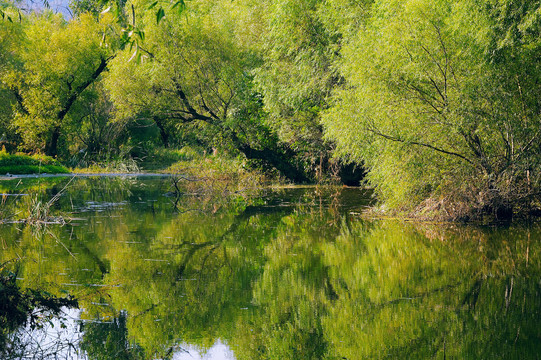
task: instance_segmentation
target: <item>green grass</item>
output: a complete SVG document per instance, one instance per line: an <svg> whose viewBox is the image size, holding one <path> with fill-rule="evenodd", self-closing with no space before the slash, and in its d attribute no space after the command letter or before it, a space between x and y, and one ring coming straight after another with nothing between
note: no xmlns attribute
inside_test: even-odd
<svg viewBox="0 0 541 360"><path fill-rule="evenodd" d="M0 151L0 174L33 174L46 173L50 174L69 173L69 170L63 166L56 160L48 156L42 155L11 154L4 151Z"/></svg>
<svg viewBox="0 0 541 360"><path fill-rule="evenodd" d="M185 187L198 191L202 189L217 191L238 191L249 188L259 188L270 181L260 171L251 168L247 165L245 159L230 157L225 154L219 155L208 154L188 146L178 150L162 150L156 159L167 159L167 161L163 161L162 166L169 166L158 171L182 177L192 180L183 182Z"/></svg>
<svg viewBox="0 0 541 360"><path fill-rule="evenodd" d="M117 160L112 160L100 162L95 162L89 163L86 167L82 167L72 168L73 173L85 174L89 174L93 173L97 174L108 173L137 173L141 171L140 167L136 161L132 159L115 159Z"/></svg>
<svg viewBox="0 0 541 360"><path fill-rule="evenodd" d="M196 158L200 158L204 155L202 151L198 151L189 147L186 147L182 149L171 149L157 148L150 151L148 155L139 160L140 167L147 171L162 171L167 169L179 162L185 162Z"/></svg>

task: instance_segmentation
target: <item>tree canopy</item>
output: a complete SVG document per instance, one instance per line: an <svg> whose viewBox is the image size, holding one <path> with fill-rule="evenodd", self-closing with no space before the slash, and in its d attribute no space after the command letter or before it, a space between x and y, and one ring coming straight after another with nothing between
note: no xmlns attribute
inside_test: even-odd
<svg viewBox="0 0 541 360"><path fill-rule="evenodd" d="M358 1L344 0L202 1L168 3L157 1L72 1L75 17L67 20L48 11L28 15L5 3L0 30L0 126L5 144L23 151L42 151L68 160L82 151L94 156L123 147L144 153L153 148L195 146L206 152L244 158L249 164L271 170L295 182L321 181L342 174L347 165L365 168L368 184L376 189L384 209L416 216L470 219L489 214L501 219L539 207L541 149L539 144L540 4L518 0Z"/></svg>
<svg viewBox="0 0 541 360"><path fill-rule="evenodd" d="M531 203L539 185L536 175L540 150L537 145L540 121L539 114L537 40L528 35L534 28L535 10L529 6L503 2L483 3L472 1L387 1L375 3L365 25L349 37L339 65L347 84L334 92L335 105L326 113L325 122L328 137L337 142L339 155L354 160L364 160L369 170L369 179L389 206L415 212L434 211L462 218L488 212L500 218L510 217L513 210Z"/></svg>

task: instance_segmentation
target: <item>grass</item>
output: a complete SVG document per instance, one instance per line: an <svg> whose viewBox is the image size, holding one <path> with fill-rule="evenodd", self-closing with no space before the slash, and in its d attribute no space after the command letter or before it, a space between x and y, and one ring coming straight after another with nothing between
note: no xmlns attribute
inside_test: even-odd
<svg viewBox="0 0 541 360"><path fill-rule="evenodd" d="M202 157L204 152L199 152L189 147L185 147L181 149L172 149L158 148L154 149L146 156L140 159L139 158L139 166L147 171L162 171L169 168L178 162L183 162Z"/></svg>
<svg viewBox="0 0 541 360"><path fill-rule="evenodd" d="M115 173L136 173L141 171L140 167L136 161L132 159L121 159L119 160L112 160L104 162L94 162L87 165L87 167L77 168L73 168L72 171L73 173L86 174Z"/></svg>
<svg viewBox="0 0 541 360"><path fill-rule="evenodd" d="M185 148L175 151L177 161L162 171L162 172L176 175L186 180L185 185L193 184L189 187L215 189L220 189L227 191L235 192L250 188L258 188L270 181L262 173L247 166L245 160L238 158L234 158L223 155L213 155L198 152L191 148Z"/></svg>
<svg viewBox="0 0 541 360"><path fill-rule="evenodd" d="M19 154L8 154L3 148L0 152L0 174L12 174L16 175L21 174L40 174L47 173L52 174L69 173L68 169L62 165L56 160L48 156L37 154L33 155Z"/></svg>

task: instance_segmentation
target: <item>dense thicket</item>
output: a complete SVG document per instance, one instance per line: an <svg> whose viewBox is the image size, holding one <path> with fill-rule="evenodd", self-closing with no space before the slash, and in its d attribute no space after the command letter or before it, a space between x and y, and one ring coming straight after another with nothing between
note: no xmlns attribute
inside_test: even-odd
<svg viewBox="0 0 541 360"><path fill-rule="evenodd" d="M206 150L243 157L295 181L314 181L339 170L339 164L365 164L368 180L387 209L426 217L470 218L488 214L501 218L538 208L540 191L541 133L539 92L541 5L537 2L514 0L415 0L357 1L351 0L193 1L168 3L149 1L84 1L71 2L76 16L70 20L48 13L23 15L18 21L17 8L3 2L0 35L0 128L5 145L31 151L42 151L66 159L83 152L92 156L114 153L120 148L144 151L157 147L197 146Z"/></svg>
<svg viewBox="0 0 541 360"><path fill-rule="evenodd" d="M364 25L350 37L343 49L339 66L348 84L335 92L335 104L325 118L329 138L336 140L341 156L365 161L370 170L369 179L389 206L410 211L464 218L489 213L501 218L509 217L518 208L523 210L537 204L539 188L540 132L539 41L539 4L525 1L387 1L374 3Z"/></svg>

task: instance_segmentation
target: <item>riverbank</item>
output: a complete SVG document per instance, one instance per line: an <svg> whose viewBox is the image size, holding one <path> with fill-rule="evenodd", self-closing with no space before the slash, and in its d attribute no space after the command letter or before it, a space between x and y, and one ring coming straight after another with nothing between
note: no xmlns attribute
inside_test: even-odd
<svg viewBox="0 0 541 360"><path fill-rule="evenodd" d="M50 178L73 177L161 177L165 178L175 176L174 174L168 173L152 173L139 172L135 173L72 173L50 174L45 173L39 174L30 174L8 175L0 175L0 181L5 180L21 179L30 178Z"/></svg>

